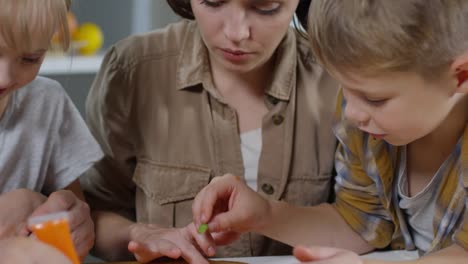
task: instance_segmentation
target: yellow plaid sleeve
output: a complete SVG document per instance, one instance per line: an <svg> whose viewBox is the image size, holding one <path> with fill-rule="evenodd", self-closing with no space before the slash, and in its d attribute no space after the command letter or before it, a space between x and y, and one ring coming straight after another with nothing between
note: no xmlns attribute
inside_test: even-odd
<svg viewBox="0 0 468 264"><path fill-rule="evenodd" d="M463 216L460 217L464 217L463 218L459 227L455 232L454 235L454 240L458 245L462 247L466 250L468 250L468 196L466 196L465 199L465 208Z"/></svg>
<svg viewBox="0 0 468 264"><path fill-rule="evenodd" d="M357 129L346 125L343 121L342 114L345 104L341 93L337 105L337 123L335 127L335 133L339 141L335 162L337 173L335 191L336 189L336 200L334 206L353 230L359 234L375 248L384 248L390 244L395 227L392 221L391 214L382 201L382 189L378 187L378 175L370 175L366 169L367 165L366 153L368 153L366 141L366 135Z"/></svg>

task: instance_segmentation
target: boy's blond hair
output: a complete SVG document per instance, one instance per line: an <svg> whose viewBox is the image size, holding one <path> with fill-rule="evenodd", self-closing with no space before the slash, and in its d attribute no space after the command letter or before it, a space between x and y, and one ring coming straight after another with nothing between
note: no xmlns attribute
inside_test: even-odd
<svg viewBox="0 0 468 264"><path fill-rule="evenodd" d="M346 71L356 71L370 75L392 71L414 71L421 74L425 77L433 76L453 61L455 57L467 51L468 43L468 0L313 0L309 15L309 32L312 48L317 58L325 67L339 72Z"/></svg>
<svg viewBox="0 0 468 264"><path fill-rule="evenodd" d="M67 19L67 13L71 4L71 0L0 0L0 32L1 36L9 47L24 52L30 52L33 46L33 42L39 39L32 39L33 35L40 38L43 38L39 40L50 41L55 31L62 31L64 37L62 43L64 50L68 49L70 42L69 31Z"/></svg>

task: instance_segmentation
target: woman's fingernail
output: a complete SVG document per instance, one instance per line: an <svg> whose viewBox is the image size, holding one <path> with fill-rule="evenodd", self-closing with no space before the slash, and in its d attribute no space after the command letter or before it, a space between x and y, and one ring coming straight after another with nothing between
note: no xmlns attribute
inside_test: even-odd
<svg viewBox="0 0 468 264"><path fill-rule="evenodd" d="M216 253L215 249L213 247L209 247L208 250L208 255L210 256L214 256Z"/></svg>

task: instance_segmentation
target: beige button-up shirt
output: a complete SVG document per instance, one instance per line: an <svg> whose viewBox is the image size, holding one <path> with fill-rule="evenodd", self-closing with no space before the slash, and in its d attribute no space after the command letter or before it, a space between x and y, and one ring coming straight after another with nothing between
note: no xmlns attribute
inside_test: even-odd
<svg viewBox="0 0 468 264"><path fill-rule="evenodd" d="M94 82L87 101L87 120L92 131L105 152L105 157L81 178L91 208L115 211L135 221L156 224L166 227L183 227L192 221L191 208L193 198L213 177L227 173L240 175L244 173L236 111L225 103L213 83L207 51L195 22L183 21L161 30L123 40L110 49ZM272 84L265 92L265 103L268 109L262 124L262 152L259 160L258 179L259 192L269 199L283 200L298 205L312 205L329 201L331 192L333 161L335 142L332 127L338 85L324 70L315 63L307 42L291 28L276 51L276 61ZM254 234L246 234L237 242L232 245L218 249L219 255L224 257L281 254L291 254L290 248Z"/></svg>

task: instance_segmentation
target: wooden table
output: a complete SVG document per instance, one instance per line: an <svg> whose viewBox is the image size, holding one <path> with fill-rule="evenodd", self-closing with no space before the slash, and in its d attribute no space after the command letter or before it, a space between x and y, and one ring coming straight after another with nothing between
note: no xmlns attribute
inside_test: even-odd
<svg viewBox="0 0 468 264"><path fill-rule="evenodd" d="M240 263L247 264L298 264L298 261L292 256L277 256L273 257L257 257L235 258L215 259L210 261L211 264L236 264ZM419 257L416 251L390 251L386 252L376 252L361 256L365 259L371 259L390 260L394 261L413 260ZM156 264L188 264L183 261L158 261L152 263ZM110 264L139 264L136 262L119 262L117 263L107 263Z"/></svg>

